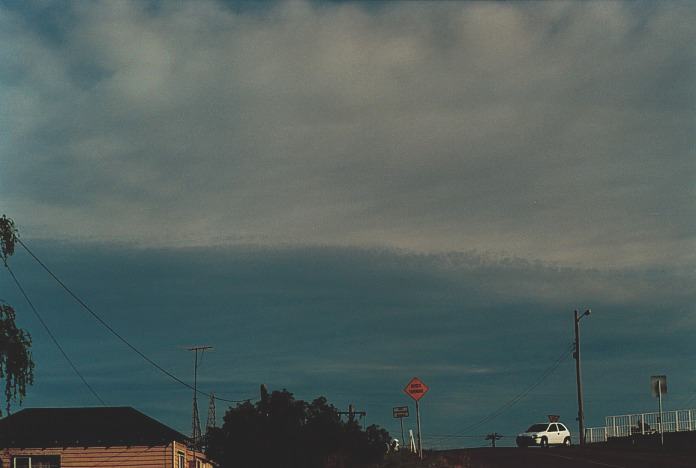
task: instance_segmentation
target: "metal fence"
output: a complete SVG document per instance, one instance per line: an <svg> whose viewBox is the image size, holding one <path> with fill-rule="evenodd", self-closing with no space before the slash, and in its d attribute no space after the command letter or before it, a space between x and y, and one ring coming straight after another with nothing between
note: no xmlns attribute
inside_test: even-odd
<svg viewBox="0 0 696 468"><path fill-rule="evenodd" d="M634 435L642 435L666 432L696 431L696 409L686 409L682 410L664 411L661 418L659 412L641 413L606 417L604 427L586 428L585 437L587 443L604 442L609 438L616 437L628 437Z"/></svg>
<svg viewBox="0 0 696 468"><path fill-rule="evenodd" d="M592 428L585 428L585 442L588 443L606 442L607 438L607 434L606 427L596 427Z"/></svg>

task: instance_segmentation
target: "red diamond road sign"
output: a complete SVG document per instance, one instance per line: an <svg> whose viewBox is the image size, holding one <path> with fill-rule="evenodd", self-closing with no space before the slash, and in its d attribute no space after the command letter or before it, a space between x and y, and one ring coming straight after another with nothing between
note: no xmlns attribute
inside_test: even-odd
<svg viewBox="0 0 696 468"><path fill-rule="evenodd" d="M408 395L412 398L417 401L422 398L429 389L429 387L418 378L414 377L407 385L404 390Z"/></svg>

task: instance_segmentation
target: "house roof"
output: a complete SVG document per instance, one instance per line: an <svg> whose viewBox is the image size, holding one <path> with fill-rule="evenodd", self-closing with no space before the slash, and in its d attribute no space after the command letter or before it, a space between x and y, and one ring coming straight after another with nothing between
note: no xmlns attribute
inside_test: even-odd
<svg viewBox="0 0 696 468"><path fill-rule="evenodd" d="M186 436L131 407L84 407L82 408L27 408L0 420L0 447L50 447L83 446L146 445L167 444L174 440L184 442L188 440Z"/></svg>

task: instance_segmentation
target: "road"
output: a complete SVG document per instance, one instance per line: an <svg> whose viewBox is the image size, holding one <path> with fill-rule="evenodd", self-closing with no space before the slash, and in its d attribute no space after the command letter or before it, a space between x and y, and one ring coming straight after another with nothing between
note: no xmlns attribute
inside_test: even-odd
<svg viewBox="0 0 696 468"><path fill-rule="evenodd" d="M696 468L696 453L691 455L628 450L602 449L581 449L577 447L544 449L536 448L521 449L513 448L489 448L454 450L439 453L454 461L459 460L465 463L456 462L450 465L477 468L589 468Z"/></svg>

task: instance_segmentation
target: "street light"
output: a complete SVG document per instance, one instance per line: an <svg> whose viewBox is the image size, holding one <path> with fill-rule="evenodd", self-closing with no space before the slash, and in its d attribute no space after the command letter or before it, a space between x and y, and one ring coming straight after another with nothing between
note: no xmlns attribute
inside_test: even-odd
<svg viewBox="0 0 696 468"><path fill-rule="evenodd" d="M576 378L577 386L578 408L578 415L577 419L579 424L579 437L580 445L584 447L585 441L584 414L580 361L580 348L579 327L579 323L582 318L591 314L591 310L587 309L580 316L577 309L574 312L575 348L573 356L576 361Z"/></svg>

